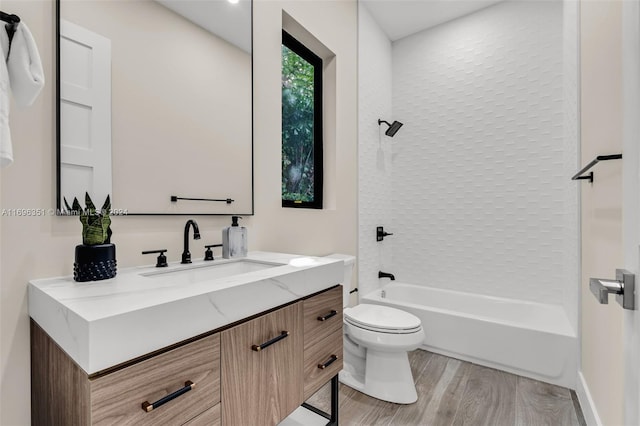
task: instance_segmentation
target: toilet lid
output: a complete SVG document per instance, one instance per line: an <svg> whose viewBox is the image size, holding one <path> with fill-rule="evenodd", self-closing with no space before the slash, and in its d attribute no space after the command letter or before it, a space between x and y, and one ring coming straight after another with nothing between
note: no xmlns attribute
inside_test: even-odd
<svg viewBox="0 0 640 426"><path fill-rule="evenodd" d="M419 318L412 314L401 310L385 306L369 304L360 304L352 308L345 309L343 313L345 321L355 326L375 331L402 333L409 333L418 331L421 327L421 322Z"/></svg>

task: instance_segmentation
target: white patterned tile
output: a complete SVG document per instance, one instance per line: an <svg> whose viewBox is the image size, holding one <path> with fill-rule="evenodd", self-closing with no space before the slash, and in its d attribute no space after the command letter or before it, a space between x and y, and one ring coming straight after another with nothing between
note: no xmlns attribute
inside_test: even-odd
<svg viewBox="0 0 640 426"><path fill-rule="evenodd" d="M399 280L424 285L566 305L575 324L577 320L578 246L577 188L570 178L577 166L577 57L575 8L555 2L505 2L398 41L389 43L364 8L360 7L360 67L359 218L360 234L359 263L360 287L366 292L378 286L377 271L383 267L396 275ZM381 135L375 121L380 117L406 123L393 139ZM375 225L383 225L395 235L381 243L375 243Z"/></svg>

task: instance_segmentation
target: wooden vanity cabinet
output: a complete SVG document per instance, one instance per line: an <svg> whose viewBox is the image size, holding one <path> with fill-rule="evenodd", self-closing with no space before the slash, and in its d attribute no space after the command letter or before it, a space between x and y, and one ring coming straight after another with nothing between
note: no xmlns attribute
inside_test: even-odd
<svg viewBox="0 0 640 426"><path fill-rule="evenodd" d="M134 425L243 426L265 426L278 424L342 369L342 286L337 286L223 330L95 377L90 377L71 360L57 344L33 321L31 326L32 424L38 426ZM144 406L163 399L179 389L182 393L159 407L145 411Z"/></svg>

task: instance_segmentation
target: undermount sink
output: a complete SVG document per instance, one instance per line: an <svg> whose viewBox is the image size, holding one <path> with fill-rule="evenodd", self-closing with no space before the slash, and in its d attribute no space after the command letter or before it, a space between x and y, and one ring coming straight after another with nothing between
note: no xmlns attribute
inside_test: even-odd
<svg viewBox="0 0 640 426"><path fill-rule="evenodd" d="M186 283L193 283L211 280L249 273L280 266L282 264L261 262L247 259L241 259L239 260L225 261L225 263L220 263L202 264L190 266L178 267L179 269L156 271L140 274L146 277L166 279L173 281L180 281Z"/></svg>

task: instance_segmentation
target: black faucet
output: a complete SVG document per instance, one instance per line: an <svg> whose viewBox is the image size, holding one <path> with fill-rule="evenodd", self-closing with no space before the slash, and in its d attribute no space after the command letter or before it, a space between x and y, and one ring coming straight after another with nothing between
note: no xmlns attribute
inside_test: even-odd
<svg viewBox="0 0 640 426"><path fill-rule="evenodd" d="M390 278L391 281L393 281L395 280L395 276L393 274L380 271L379 270L378 277L379 278Z"/></svg>
<svg viewBox="0 0 640 426"><path fill-rule="evenodd" d="M195 240L200 239L199 229L197 224L194 220L190 219L185 223L184 236L184 247L182 255L182 259L181 264L187 264L191 263L191 255L189 251L189 238L188 240L190 226L193 226L194 234L193 236Z"/></svg>

